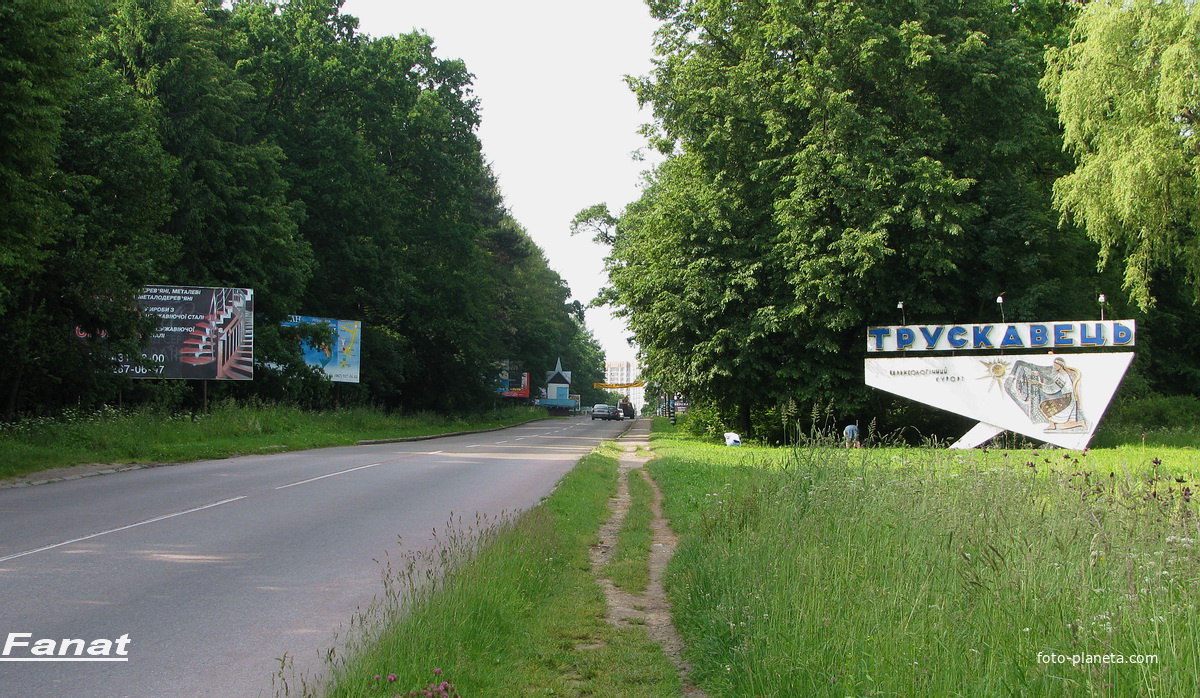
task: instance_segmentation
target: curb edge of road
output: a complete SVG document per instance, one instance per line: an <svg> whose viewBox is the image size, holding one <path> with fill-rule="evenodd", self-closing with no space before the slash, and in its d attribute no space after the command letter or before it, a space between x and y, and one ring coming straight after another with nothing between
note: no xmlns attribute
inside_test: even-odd
<svg viewBox="0 0 1200 698"><path fill-rule="evenodd" d="M184 461L180 462L157 462L122 464L105 464L102 469L42 479L14 479L10 480L0 479L0 490L23 488L52 483L68 481L122 472L179 465L194 461ZM497 431L551 419L550 417L541 417L514 424L479 430L452 432L411 437L400 437L393 439L367 440L356 441L354 445L367 445L419 441ZM239 454L243 455L265 455L263 454Z"/></svg>
<svg viewBox="0 0 1200 698"><path fill-rule="evenodd" d="M385 439L357 440L354 445L368 445L411 442L458 436L493 432L541 421L546 421L555 418L549 417L541 417L518 423L485 429L452 432L408 437L400 437Z"/></svg>

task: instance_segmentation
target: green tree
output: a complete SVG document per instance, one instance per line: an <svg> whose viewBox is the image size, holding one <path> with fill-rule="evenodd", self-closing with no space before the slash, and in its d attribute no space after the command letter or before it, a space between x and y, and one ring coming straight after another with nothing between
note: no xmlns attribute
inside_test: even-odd
<svg viewBox="0 0 1200 698"><path fill-rule="evenodd" d="M1054 203L1067 219L1078 221L1101 247L1100 262L1122 270L1124 287L1141 309L1155 305L1152 282L1160 271L1178 264L1194 301L1200 300L1200 238L1197 234L1197 180L1200 163L1200 97L1196 88L1200 67L1200 19L1192 2L1185 0L1134 0L1126 2L1088 2L1072 29L1069 46L1051 51L1043 86L1063 125L1065 144L1078 161L1076 168L1056 182Z"/></svg>
<svg viewBox="0 0 1200 698"><path fill-rule="evenodd" d="M364 382L369 382L372 399L389 405L439 409L478 405L486 397L494 360L515 358L510 326L500 326L516 301L500 286L512 264L493 253L512 224L504 221L503 207L474 132L478 124L477 106L470 94L470 75L461 62L438 59L431 38L418 33L373 39L358 34L356 19L341 14L338 1L276 3L256 0L236 4L231 22L246 37L238 52L239 72L259 93L251 120L287 154L283 173L308 214L299 229L314 251L316 268L303 300L306 314L362 319L369 329L364 332Z"/></svg>
<svg viewBox="0 0 1200 698"><path fill-rule="evenodd" d="M341 13L341 0L88 0L11 0L0 7L0 194L0 341L9 348L7 373L0 377L0 407L6 415L110 399L118 388L144 395L152 391L111 374L113 355L137 352L151 321L138 315L131 298L147 282L253 286L261 317L255 328L257 357L286 367L219 390L232 395L264 395L317 404L331 395L397 407L453 410L488 404L492 367L500 358L521 362L538 380L560 355L587 385L603 377L603 356L561 278L506 208L475 133L480 118L465 65L437 58L432 38L419 33L374 39L358 34L356 18ZM293 313L363 320L363 385L336 391L288 359L297 353L272 321Z"/></svg>
<svg viewBox="0 0 1200 698"><path fill-rule="evenodd" d="M78 86L77 59L79 55L83 5L72 0L9 0L0 5L0 124L0 244L0 315L14 303L14 286L38 271L56 236L61 211L49 182L54 173L55 157L66 108Z"/></svg>
<svg viewBox="0 0 1200 698"><path fill-rule="evenodd" d="M581 317L571 318L572 333L561 356L564 369L572 371L571 393L580 395L580 405L585 407L598 403L606 402L609 392L592 387L597 383L604 383L606 375L605 364L605 356L602 346L584 324Z"/></svg>
<svg viewBox="0 0 1200 698"><path fill-rule="evenodd" d="M257 97L251 86L235 74L222 55L233 38L224 26L228 19L219 2L182 0L113 0L108 30L110 60L119 68L129 85L157 106L160 139L166 152L178 160L177 173L171 184L176 207L163 230L181 243L184 252L175 268L168 270L178 283L254 287L257 309L268 318L281 318L293 309L311 274L311 250L296 230L302 208L287 199L287 183L282 174L283 152L257 132L244 116Z"/></svg>
<svg viewBox="0 0 1200 698"><path fill-rule="evenodd" d="M579 331L578 322L571 314L576 310L569 302L570 290L560 276L550 268L543 252L511 216L506 216L497 227L491 229L488 240L495 277L491 284L495 291L492 305L499 335L496 347L498 358L509 359L530 372L535 387L544 387L544 372L553 368L558 357L567 357L567 347Z"/></svg>
<svg viewBox="0 0 1200 698"><path fill-rule="evenodd" d="M9 277L10 288L17 289L17 301L0 326L0 342L10 348L7 371L1 378L6 418L19 412L110 399L125 381L111 374L114 353L138 353L141 336L150 329L131 304L132 297L178 258L178 245L160 230L172 210L169 183L176 162L164 153L159 143L153 105L125 85L113 67L104 60L105 47L97 24L100 11L68 41L80 51L75 66L78 83L67 106L55 153L56 168L49 178L58 210L51 239L38 246L42 261L25 275ZM101 11L99 2L87 6Z"/></svg>
<svg viewBox="0 0 1200 698"><path fill-rule="evenodd" d="M659 62L652 76L632 82L641 102L653 106L652 142L669 158L652 176L644 195L617 220L609 266L612 288L607 298L626 314L655 382L719 404L748 433L754 407L796 399L857 409L869 399L861 383L862 331L869 324L894 324L898 300L923 322L976 321L1002 291L1021 301L1017 316L1053 313L1094 295L1089 270L1073 261L1082 239L1071 230L1055 231L1047 218L1050 184L1060 168L1053 122L1038 90L1041 52L1055 22L1043 11L994 0L934 3L779 0L666 2L650 4L663 26L658 35ZM580 214L604 235L604 211Z"/></svg>

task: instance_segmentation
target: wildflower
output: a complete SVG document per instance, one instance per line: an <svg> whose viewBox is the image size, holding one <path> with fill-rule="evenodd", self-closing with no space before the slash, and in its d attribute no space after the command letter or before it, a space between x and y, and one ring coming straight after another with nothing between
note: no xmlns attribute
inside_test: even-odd
<svg viewBox="0 0 1200 698"><path fill-rule="evenodd" d="M387 676L387 680L390 682L394 682L396 681L398 677L395 673L392 673Z"/></svg>
<svg viewBox="0 0 1200 698"><path fill-rule="evenodd" d="M439 676L443 673L441 669L436 667L433 671L434 674Z"/></svg>

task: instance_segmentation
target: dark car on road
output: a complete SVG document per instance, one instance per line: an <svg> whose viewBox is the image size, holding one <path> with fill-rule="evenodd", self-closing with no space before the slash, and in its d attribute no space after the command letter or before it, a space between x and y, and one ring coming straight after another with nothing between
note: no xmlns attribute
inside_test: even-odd
<svg viewBox="0 0 1200 698"><path fill-rule="evenodd" d="M605 404L597 404L592 408L591 419L593 420L597 419L614 420L622 420L623 416L619 408Z"/></svg>

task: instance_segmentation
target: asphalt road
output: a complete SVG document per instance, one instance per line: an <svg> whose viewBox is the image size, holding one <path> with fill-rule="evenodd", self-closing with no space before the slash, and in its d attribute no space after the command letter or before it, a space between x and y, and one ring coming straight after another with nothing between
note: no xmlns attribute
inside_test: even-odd
<svg viewBox="0 0 1200 698"><path fill-rule="evenodd" d="M453 514L472 524L477 512L492 516L535 505L580 458L600 442L616 437L630 424L583 419L543 421L495 432L415 442L334 448L153 468L0 491L0 651L13 639L7 658L28 658L37 640L79 639L90 649L96 640L128 637L126 661L0 661L0 696L43 697L253 696L273 694L272 681L282 656L292 657L298 674L319 673L324 652L335 645L355 613L382 592L383 561L431 545L433 529L442 530Z"/></svg>

